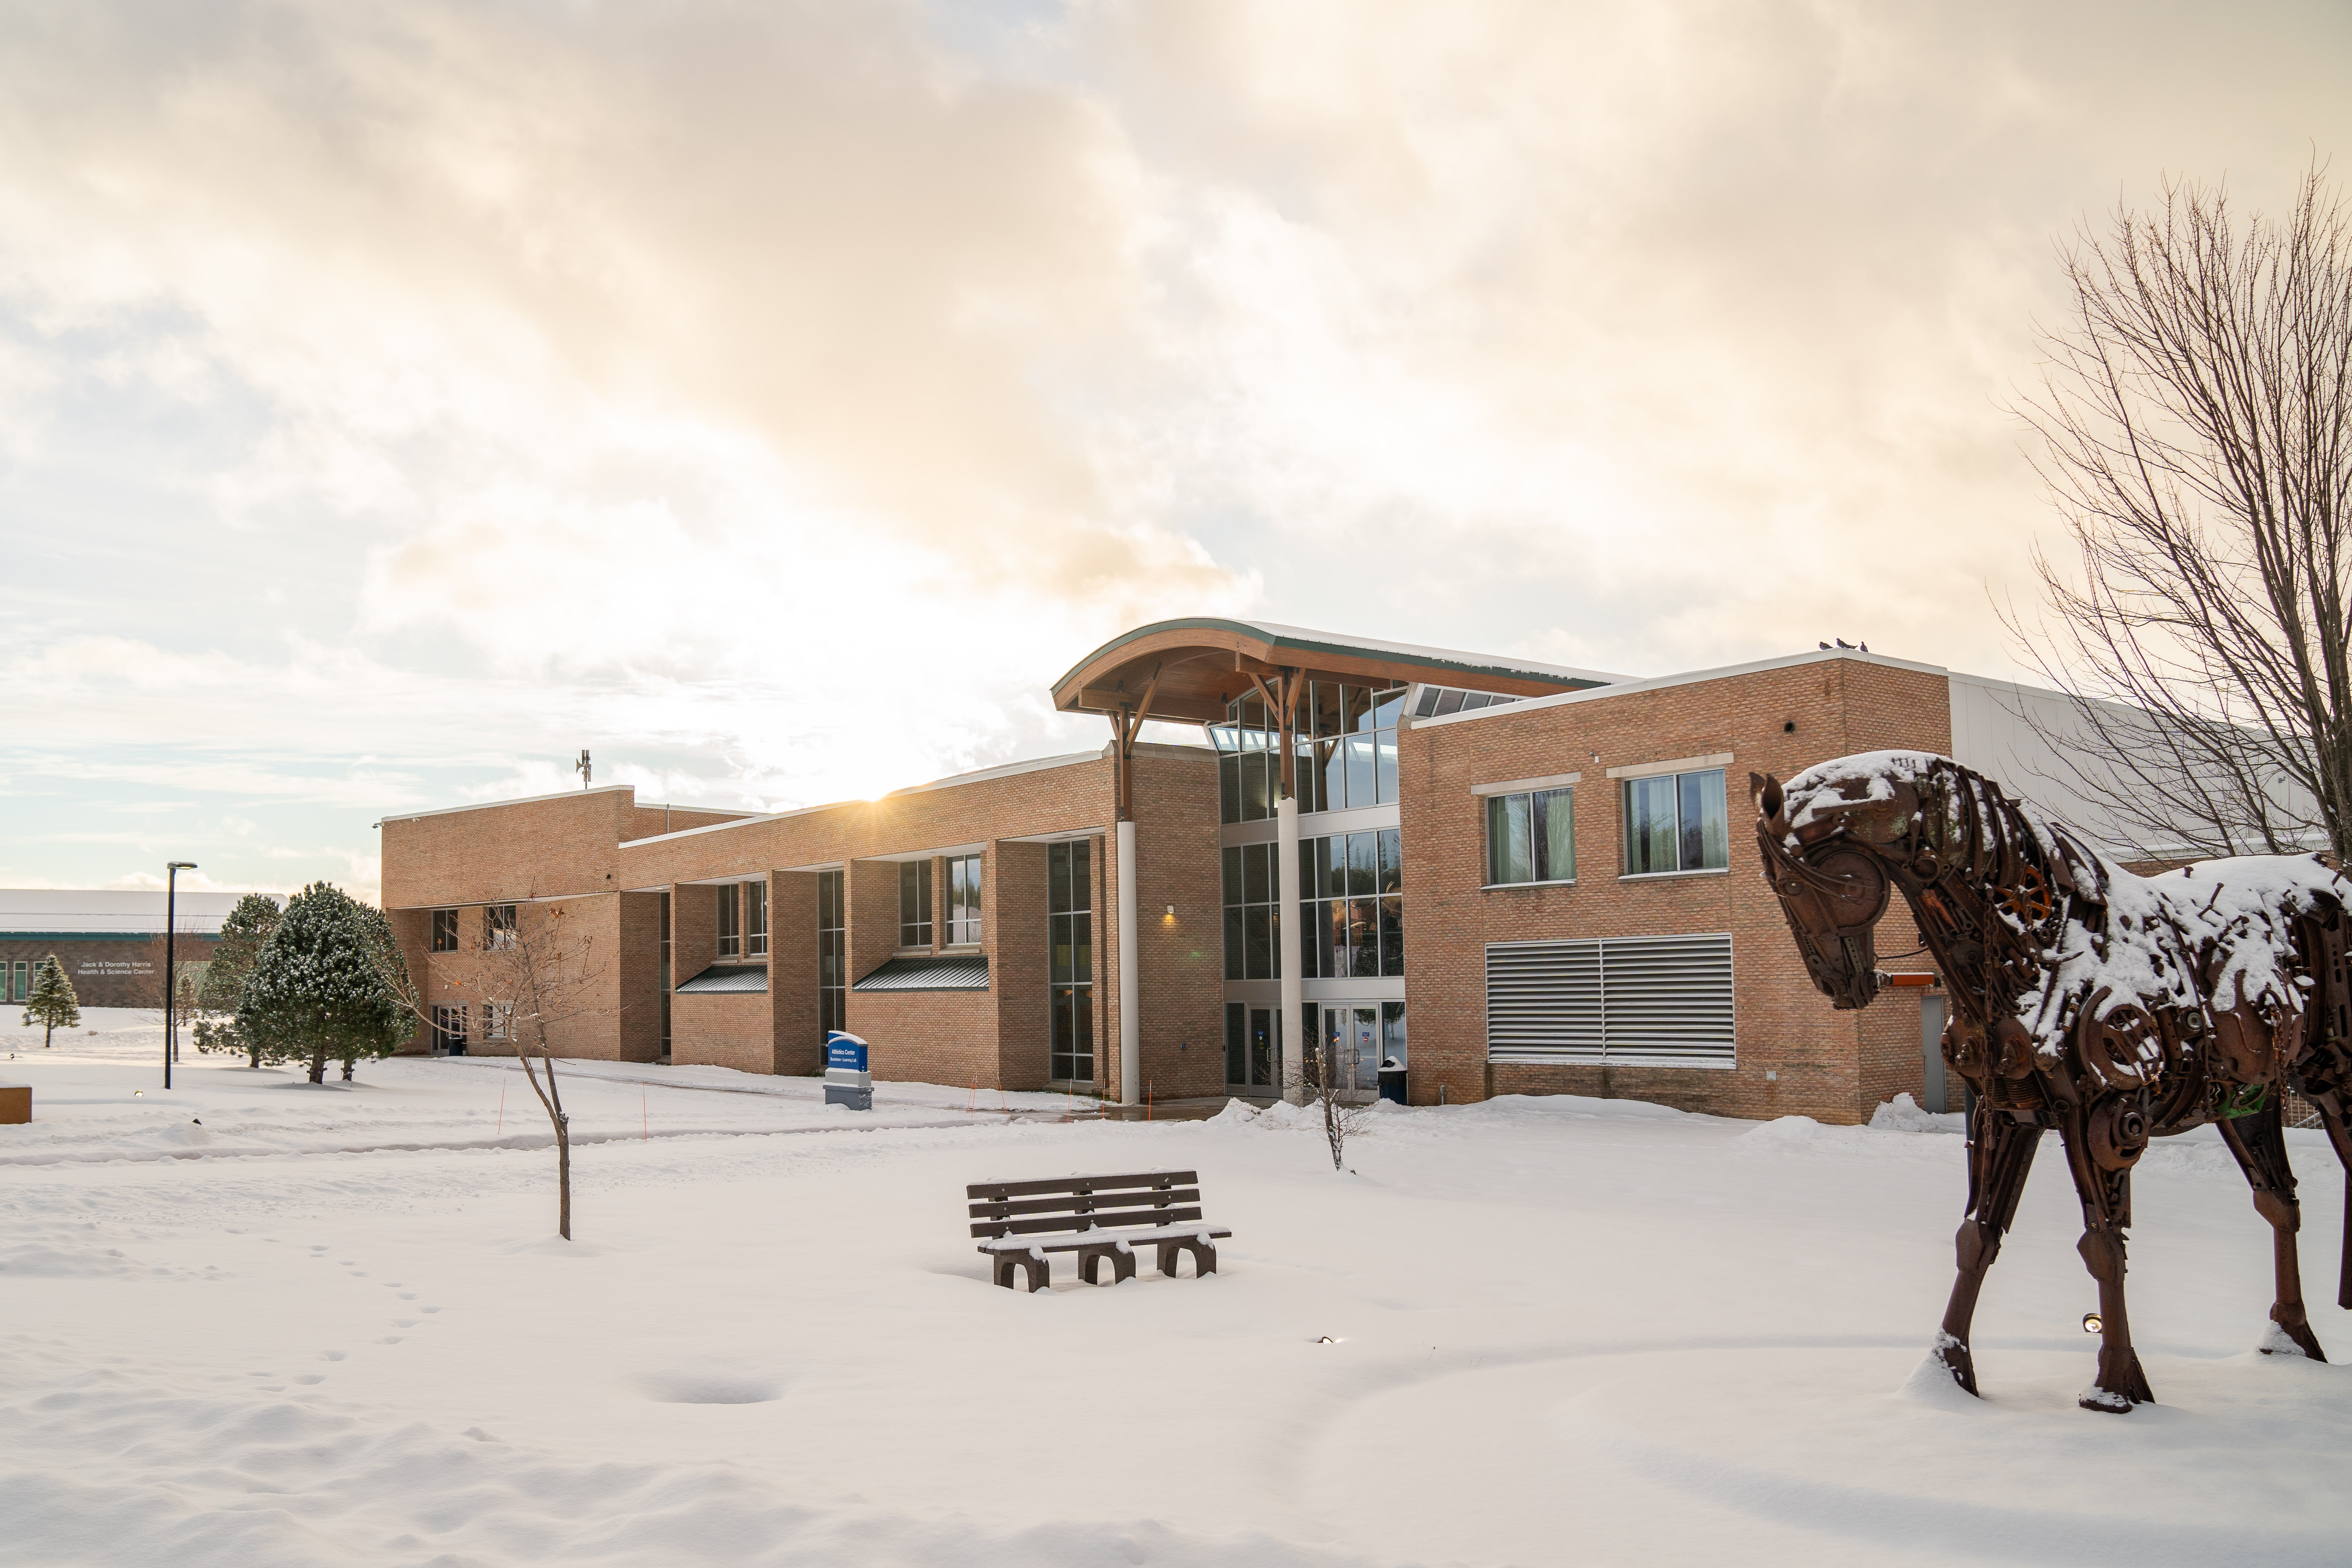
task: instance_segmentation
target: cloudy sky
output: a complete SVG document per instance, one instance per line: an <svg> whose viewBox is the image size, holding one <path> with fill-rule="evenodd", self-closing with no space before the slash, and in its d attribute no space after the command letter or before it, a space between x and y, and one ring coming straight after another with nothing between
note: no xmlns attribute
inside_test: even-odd
<svg viewBox="0 0 2352 1568"><path fill-rule="evenodd" d="M287 888L322 875L373 895L378 815L564 788L578 747L641 797L765 808L842 798L1104 738L1048 709L1049 681L1117 630L1172 614L1225 613L1647 674L1790 652L1838 634L1901 656L1998 674L2015 668L1991 602L2024 588L2027 548L2053 527L2008 405L2034 373L2036 324L2056 318L2054 241L2168 174L2226 182L2245 206L2275 206L2311 157L2352 157L2352 20L2341 5L1210 3L776 3L121 4L0 5L0 886L138 886L172 857L202 862L197 886Z"/></svg>

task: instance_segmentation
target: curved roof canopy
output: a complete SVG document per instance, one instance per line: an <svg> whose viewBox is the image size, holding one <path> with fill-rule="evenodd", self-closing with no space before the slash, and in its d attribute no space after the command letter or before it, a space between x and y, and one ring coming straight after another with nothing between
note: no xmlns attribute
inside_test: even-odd
<svg viewBox="0 0 2352 1568"><path fill-rule="evenodd" d="M1057 710L1113 714L1139 704L1150 690L1150 707L1140 717L1181 722L1223 721L1231 699L1254 688L1254 677L1296 668L1313 679L1385 685L1419 681L1529 698L1618 682L1628 677L1493 656L1356 637L1286 626L1213 617L1187 617L1139 626L1097 649L1056 682L1052 691Z"/></svg>

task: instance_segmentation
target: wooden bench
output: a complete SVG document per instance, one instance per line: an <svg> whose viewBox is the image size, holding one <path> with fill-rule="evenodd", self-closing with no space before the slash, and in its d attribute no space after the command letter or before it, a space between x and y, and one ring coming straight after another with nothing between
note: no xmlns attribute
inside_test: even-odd
<svg viewBox="0 0 2352 1568"><path fill-rule="evenodd" d="M1230 1237L1231 1231L1202 1225L1196 1172L1183 1171L972 1184L967 1187L972 1236L982 1239L979 1250L994 1259L994 1284L1013 1289L1016 1269L1025 1273L1032 1292L1050 1286L1049 1253L1076 1252L1083 1279L1097 1284L1105 1259L1112 1265L1114 1284L1136 1276L1135 1247L1154 1246L1160 1273L1173 1277L1185 1252L1193 1257L1196 1276L1216 1272L1214 1240Z"/></svg>

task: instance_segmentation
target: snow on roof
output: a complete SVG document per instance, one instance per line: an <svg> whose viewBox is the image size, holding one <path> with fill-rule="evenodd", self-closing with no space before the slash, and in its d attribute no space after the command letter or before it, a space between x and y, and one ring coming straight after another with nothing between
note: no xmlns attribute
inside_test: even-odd
<svg viewBox="0 0 2352 1568"><path fill-rule="evenodd" d="M90 889L0 889L0 934L17 932L64 932L125 935L161 934L165 929L167 897L163 891ZM215 933L244 893L180 891L173 912L182 932Z"/></svg>

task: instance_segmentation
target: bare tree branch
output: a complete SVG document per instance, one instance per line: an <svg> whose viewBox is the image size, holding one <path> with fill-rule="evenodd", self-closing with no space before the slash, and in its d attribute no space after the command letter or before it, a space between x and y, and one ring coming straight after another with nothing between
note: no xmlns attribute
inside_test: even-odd
<svg viewBox="0 0 2352 1568"><path fill-rule="evenodd" d="M2237 225L2222 190L2168 183L2160 210L2141 215L2119 206L2103 235L2084 229L2063 252L2071 320L2043 336L2047 358L2039 387L2017 410L2040 438L2035 466L2066 521L2073 571L2034 552L2046 613L2031 626L2011 612L2003 619L2048 681L2073 700L2069 732L2042 731L2073 774L2067 781L2151 855L2277 853L2325 846L2344 862L2352 847L2352 631L2346 619L2352 502L2352 219L2315 162L2285 221Z"/></svg>

